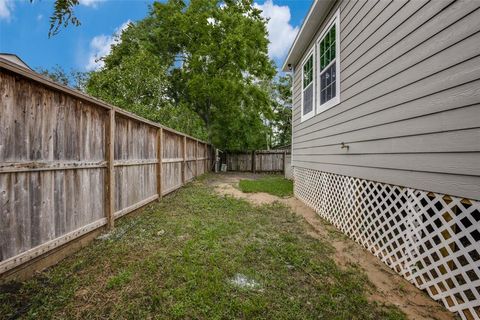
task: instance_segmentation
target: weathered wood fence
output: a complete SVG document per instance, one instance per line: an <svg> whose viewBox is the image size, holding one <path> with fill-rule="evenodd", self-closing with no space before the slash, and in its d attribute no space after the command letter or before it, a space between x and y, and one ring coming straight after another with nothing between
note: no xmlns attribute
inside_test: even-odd
<svg viewBox="0 0 480 320"><path fill-rule="evenodd" d="M112 228L116 219L145 205L180 187L193 178L211 169L214 156L213 147L204 142L134 115L78 92L59 85L31 71L0 59L0 275L54 249L97 229L106 226Z"/></svg>
<svg viewBox="0 0 480 320"><path fill-rule="evenodd" d="M258 151L246 152L241 152L237 153L233 152L227 152L225 156L225 161L228 171L253 172L285 172L285 168L290 164L287 161L289 152L284 150L256 150Z"/></svg>

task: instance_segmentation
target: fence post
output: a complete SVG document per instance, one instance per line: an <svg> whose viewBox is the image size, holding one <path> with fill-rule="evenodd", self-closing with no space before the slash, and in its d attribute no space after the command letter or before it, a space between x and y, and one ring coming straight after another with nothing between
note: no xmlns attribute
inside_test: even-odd
<svg viewBox="0 0 480 320"><path fill-rule="evenodd" d="M260 172L263 172L263 160L262 157L263 159L263 154L260 153Z"/></svg>
<svg viewBox="0 0 480 320"><path fill-rule="evenodd" d="M254 174L256 170L255 165L255 156L256 158L255 154L255 150L253 150L252 153L252 171Z"/></svg>
<svg viewBox="0 0 480 320"><path fill-rule="evenodd" d="M208 172L213 171L214 171L214 161L212 161L212 160L214 157L216 162L215 151L215 150L212 145L206 144L209 148L207 150L207 158L208 169L209 167Z"/></svg>
<svg viewBox="0 0 480 320"><path fill-rule="evenodd" d="M159 128L157 132L157 164L156 169L157 189L157 193L160 200L162 197L162 171L163 145L163 128Z"/></svg>
<svg viewBox="0 0 480 320"><path fill-rule="evenodd" d="M107 220L107 228L110 230L114 228L115 194L115 187L114 164L114 149L115 143L114 139L115 135L115 109L110 109L108 113L108 121L106 125L106 152L107 168L105 178L105 188L106 192L105 207L105 212Z"/></svg>
<svg viewBox="0 0 480 320"><path fill-rule="evenodd" d="M208 146L205 142L204 144L204 156L203 154L204 162L203 160L204 166L204 173L207 173L209 171L208 156Z"/></svg>
<svg viewBox="0 0 480 320"><path fill-rule="evenodd" d="M285 177L286 171L286 157L287 153L286 149L283 153L283 173Z"/></svg>
<svg viewBox="0 0 480 320"><path fill-rule="evenodd" d="M182 185L185 185L186 177L186 136L183 136L183 154L182 171Z"/></svg>

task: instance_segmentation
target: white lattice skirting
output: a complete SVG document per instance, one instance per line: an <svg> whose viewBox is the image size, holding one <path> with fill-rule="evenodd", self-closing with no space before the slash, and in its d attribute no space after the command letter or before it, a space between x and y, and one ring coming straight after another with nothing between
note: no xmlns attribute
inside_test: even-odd
<svg viewBox="0 0 480 320"><path fill-rule="evenodd" d="M449 310L459 313L463 319L480 319L480 202L350 177L294 167L295 195L341 231L366 248L386 264L419 288L425 289L433 299L442 301Z"/></svg>

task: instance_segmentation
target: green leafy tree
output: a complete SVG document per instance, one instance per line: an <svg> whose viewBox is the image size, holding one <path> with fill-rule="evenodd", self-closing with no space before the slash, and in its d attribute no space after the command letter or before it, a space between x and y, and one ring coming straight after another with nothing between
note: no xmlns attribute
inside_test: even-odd
<svg viewBox="0 0 480 320"><path fill-rule="evenodd" d="M66 27L70 24L75 26L79 26L80 22L76 16L75 16L73 8L79 4L79 0L55 0L54 5L54 11L50 18L50 22L49 37L58 33L61 27Z"/></svg>
<svg viewBox="0 0 480 320"><path fill-rule="evenodd" d="M53 4L53 12L50 18L50 26L48 35L50 37L57 34L60 31L61 27L66 27L70 24L77 26L81 24L79 19L75 16L74 11L75 6L79 5L79 0L55 0ZM31 4L35 0L30 0Z"/></svg>
<svg viewBox="0 0 480 320"><path fill-rule="evenodd" d="M272 130L272 147L274 148L283 147L291 144L292 128L292 76L288 74L277 79L273 82L272 100L273 118L271 122L270 122Z"/></svg>
<svg viewBox="0 0 480 320"><path fill-rule="evenodd" d="M159 111L168 108L191 117L186 108L197 115L202 122L208 139L219 147L233 150L263 148L267 145L267 135L270 129L264 122L273 117L268 87L262 84L270 82L275 73L272 61L268 58L268 43L265 19L261 17L259 9L254 8L252 0L193 0L189 1L169 0L165 3L155 2L148 16L122 33L120 42L112 48L111 54L104 59L105 67L93 75L87 87L87 92L126 108L135 100L138 108L145 108L145 116L154 109ZM125 88L129 87L127 79L137 80L144 84L140 90L150 90L150 81L154 81L163 90L154 103L149 103L148 95L143 95L139 100L138 93ZM155 70L154 74L147 72L136 72L135 67L145 71ZM168 124L170 120L167 115L161 120ZM131 72L137 75L120 75Z"/></svg>
<svg viewBox="0 0 480 320"><path fill-rule="evenodd" d="M168 95L169 82L166 73L166 67L159 59L143 48L137 48L137 50L125 56L117 64L111 64L109 68L104 68L99 71L92 73L87 85L87 93L122 108L148 119L200 138L206 139L206 132L203 123L196 113L191 110L184 104L173 104Z"/></svg>
<svg viewBox="0 0 480 320"><path fill-rule="evenodd" d="M83 72L76 70L72 70L68 72L60 66L56 64L52 69L38 68L36 70L38 73L43 75L58 83L75 89L81 91L85 92L85 87L88 80L88 72Z"/></svg>

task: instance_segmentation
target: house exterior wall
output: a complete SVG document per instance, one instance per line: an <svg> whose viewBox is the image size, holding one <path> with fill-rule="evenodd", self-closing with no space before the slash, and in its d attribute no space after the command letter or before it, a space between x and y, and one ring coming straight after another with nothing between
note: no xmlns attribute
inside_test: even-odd
<svg viewBox="0 0 480 320"><path fill-rule="evenodd" d="M304 55L293 64L293 116L292 161L295 195L340 230L360 244L409 281L454 312L458 312L462 319L480 319L480 94L480 1L420 0L367 1L340 0L331 5L327 17L318 23L318 31L304 51ZM339 10L340 18L340 102L328 109L302 121L302 66L322 32ZM341 148L343 142L349 148Z"/></svg>
<svg viewBox="0 0 480 320"><path fill-rule="evenodd" d="M480 26L480 1L402 1L354 1L342 0L334 5L305 52L310 51L328 20L340 9L340 103L333 107L305 121L301 122L302 73L300 64L304 57L294 67L293 96L293 131L292 166L355 177L478 200L480 196ZM349 146L349 150L340 148L342 141Z"/></svg>

